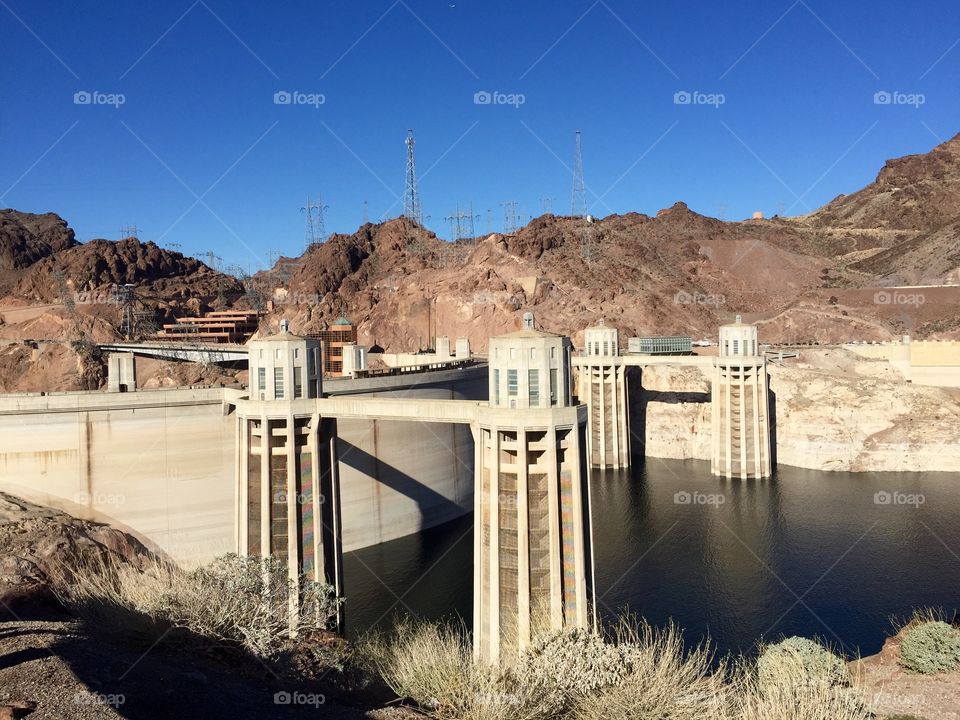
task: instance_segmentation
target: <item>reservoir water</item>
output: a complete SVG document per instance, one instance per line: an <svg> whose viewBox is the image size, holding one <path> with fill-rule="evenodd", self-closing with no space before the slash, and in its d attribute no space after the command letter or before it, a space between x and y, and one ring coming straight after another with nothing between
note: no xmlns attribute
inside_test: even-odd
<svg viewBox="0 0 960 720"><path fill-rule="evenodd" d="M767 481L724 481L711 476L706 462L646 460L645 466L626 472L593 472L592 489L598 610L605 619L627 610L660 626L673 618L691 644L709 636L721 653L751 653L759 639L775 640L788 635L817 636L850 654L878 651L895 618L907 615L916 607L940 607L951 617L960 607L960 473L836 473L779 467L775 478ZM355 636L374 626L386 627L402 614L431 619L462 618L469 628L472 617L472 516L429 531L344 556L347 632Z"/></svg>

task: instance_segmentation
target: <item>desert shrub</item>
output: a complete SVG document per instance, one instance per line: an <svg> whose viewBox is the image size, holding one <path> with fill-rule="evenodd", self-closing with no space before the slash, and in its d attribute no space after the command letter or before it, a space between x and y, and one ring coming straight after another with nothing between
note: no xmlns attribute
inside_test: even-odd
<svg viewBox="0 0 960 720"><path fill-rule="evenodd" d="M116 632L156 640L175 629L186 630L196 636L222 644L236 646L262 657L273 657L290 644L290 621L295 620L300 637L329 629L341 603L330 586L308 581L302 577L289 582L285 563L275 559L226 555L205 566L188 572L170 563L156 561L141 570L109 556L66 568L55 582L55 591L62 602L92 624L110 627ZM300 603L292 602L298 584Z"/></svg>
<svg viewBox="0 0 960 720"><path fill-rule="evenodd" d="M852 689L817 683L799 683L783 677L781 684L759 688L753 679L741 685L738 694L738 709L735 716L736 720L870 720L873 716L866 707L862 698Z"/></svg>
<svg viewBox="0 0 960 720"><path fill-rule="evenodd" d="M463 627L451 625L400 623L389 637L373 640L366 648L387 685L400 697L413 699L425 712L434 717L449 720L545 720L551 717L550 711L531 683L519 681L507 671L473 661L471 641Z"/></svg>
<svg viewBox="0 0 960 720"><path fill-rule="evenodd" d="M521 653L511 672L518 682L526 683L538 688L544 703L552 714L558 714L566 710L579 699L596 693L606 687L622 684L629 671L627 649L605 641L600 635L583 629L571 629L546 634L537 639Z"/></svg>
<svg viewBox="0 0 960 720"><path fill-rule="evenodd" d="M625 625L606 638L584 630L573 629L543 634L514 659L504 656L501 668L474 662L467 632L455 626L427 624L415 625L401 625L389 638L378 640L372 651L382 678L399 696L413 699L429 715L446 720L546 720L554 718L586 718L700 720L727 720L728 692L721 673L711 674L711 656L704 647L684 654L681 636L672 626L663 632L646 625Z"/></svg>
<svg viewBox="0 0 960 720"><path fill-rule="evenodd" d="M924 674L930 674L952 670L960 665L960 631L942 621L929 621L917 624L906 631L901 644L899 662L905 669Z"/></svg>
<svg viewBox="0 0 960 720"><path fill-rule="evenodd" d="M778 643L766 647L758 658L756 668L759 687L762 691L808 685L821 685L827 687L848 687L851 681L850 674L843 659L815 641L800 637L790 637Z"/></svg>
<svg viewBox="0 0 960 720"><path fill-rule="evenodd" d="M583 694L575 704L575 716L587 720L724 720L732 718L733 695L731 686L726 683L724 664L712 670L712 655L708 645L698 646L688 653L684 650L682 636L673 624L662 630L653 628L648 623L621 622L613 632L611 639L623 661L622 677L590 694Z"/></svg>

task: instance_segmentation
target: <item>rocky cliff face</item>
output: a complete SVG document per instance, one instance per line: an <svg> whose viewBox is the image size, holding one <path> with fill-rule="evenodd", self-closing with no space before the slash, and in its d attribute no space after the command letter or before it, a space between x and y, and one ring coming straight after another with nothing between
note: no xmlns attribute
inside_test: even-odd
<svg viewBox="0 0 960 720"><path fill-rule="evenodd" d="M909 385L883 362L855 361L843 357L841 372L830 356L847 354L837 349L815 359L815 364L804 367L769 366L771 390L775 397L777 461L783 464L810 469L861 472L902 471L934 471L955 472L960 466L960 390ZM644 438L648 457L710 459L710 401L698 401L695 396L709 390L709 381L698 368L651 368L644 372L642 401L646 403ZM661 394L660 388L669 388L671 393Z"/></svg>

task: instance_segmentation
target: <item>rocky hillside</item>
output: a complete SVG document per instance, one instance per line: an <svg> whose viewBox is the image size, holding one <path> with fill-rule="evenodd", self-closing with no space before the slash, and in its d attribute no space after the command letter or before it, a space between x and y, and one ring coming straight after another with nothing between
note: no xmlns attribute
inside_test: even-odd
<svg viewBox="0 0 960 720"><path fill-rule="evenodd" d="M73 231L62 218L53 213L39 214L25 213L10 209L0 209L0 297L10 290L19 277L22 271L34 263L59 251L69 249L77 244Z"/></svg>
<svg viewBox="0 0 960 720"><path fill-rule="evenodd" d="M137 285L142 294L154 295L168 302L193 298L212 299L220 292L235 298L244 291L236 279L214 271L198 260L162 248L151 242L144 243L135 238L128 238L120 241L95 240L72 247L45 258L33 264L13 289L13 294L28 301L39 302L52 302L58 298L55 272L62 272L69 287L76 293L94 293L107 290L113 285L131 283Z"/></svg>
<svg viewBox="0 0 960 720"><path fill-rule="evenodd" d="M841 195L808 217L811 223L819 227L874 228L920 231L931 231L960 215L960 133L950 140L936 147L928 153L911 155L887 161L872 184L851 195Z"/></svg>
<svg viewBox="0 0 960 720"><path fill-rule="evenodd" d="M875 301L873 289L890 285L960 283L960 136L926 153L888 161L874 183L807 216L728 222L694 213L681 201L651 217L633 212L588 222L545 214L514 233L451 243L402 218L363 226L353 234L338 234L297 258L284 258L254 279L259 299L273 302L263 330L272 331L285 316L297 332L317 330L343 313L360 325L360 342L403 352L427 347L433 335L467 336L475 348L484 349L488 336L515 327L523 311L533 310L546 328L575 335L603 316L627 334L690 334L697 338L714 337L717 326L739 314L764 325L765 337L779 342L882 340L907 332L917 337L951 337L960 330L960 290L929 294L922 305L885 304ZM257 298L236 279L217 272L196 260L132 238L117 242L98 240L78 245L64 222L57 217L1 211L0 216L0 289L0 338L49 339L70 322L56 308L60 272L75 297L103 297L112 284L135 283L143 308L159 309L160 320L228 305L247 306ZM79 308L106 325L116 324L116 305ZM33 317L34 327L19 326Z"/></svg>

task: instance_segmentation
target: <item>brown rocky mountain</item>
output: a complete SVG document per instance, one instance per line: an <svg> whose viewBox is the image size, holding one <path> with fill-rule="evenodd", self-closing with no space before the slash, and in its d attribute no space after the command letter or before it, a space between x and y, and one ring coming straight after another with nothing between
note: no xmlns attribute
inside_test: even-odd
<svg viewBox="0 0 960 720"><path fill-rule="evenodd" d="M162 248L151 242L144 243L135 238L128 238L120 241L95 240L74 246L34 263L15 286L12 294L27 300L37 302L54 302L58 296L54 273L58 271L63 273L69 287L76 293L90 293L107 289L112 285L135 284L146 295L153 294L168 302L193 298L211 299L220 291L235 297L244 291L236 279L214 271L198 260Z"/></svg>
<svg viewBox="0 0 960 720"><path fill-rule="evenodd" d="M295 331L317 330L343 313L359 324L361 342L405 351L427 346L432 335L466 336L481 350L488 336L514 326L523 310L533 310L546 328L575 334L604 316L626 333L713 336L718 325L739 314L763 324L765 337L773 341L883 339L908 331L917 336L953 337L960 332L960 293L956 287L929 292L923 307L877 303L870 287L960 279L960 136L926 153L889 161L872 184L805 217L727 222L699 215L680 202L652 217L632 212L588 222L545 214L514 233L451 243L402 218L363 226L352 234L338 234L297 258L285 258L255 278L261 294L274 301L265 327L274 328L282 316L292 319ZM214 305L250 303L240 283L198 261L131 238L118 242L99 240L77 245L67 225L54 215L35 216L3 210L7 266L0 265L0 299L7 307L58 302L56 271L62 272L74 293L101 292L113 284L134 283L146 304L170 313L195 313ZM45 316L28 328L8 328L4 336L41 338L70 323ZM82 308L109 324L108 309Z"/></svg>
<svg viewBox="0 0 960 720"><path fill-rule="evenodd" d="M910 155L887 161L872 184L851 195L841 195L807 218L814 226L826 228L860 228L917 231L921 232L935 230L960 215L960 134L924 154Z"/></svg>
<svg viewBox="0 0 960 720"><path fill-rule="evenodd" d="M62 218L53 213L39 214L32 214L9 209L0 209L0 296L9 291L24 269L36 262L55 253L77 245L73 231Z"/></svg>

